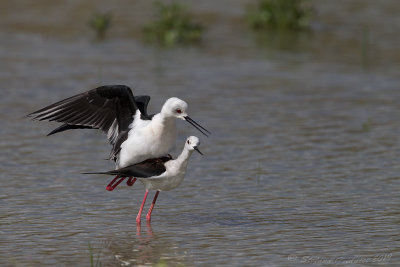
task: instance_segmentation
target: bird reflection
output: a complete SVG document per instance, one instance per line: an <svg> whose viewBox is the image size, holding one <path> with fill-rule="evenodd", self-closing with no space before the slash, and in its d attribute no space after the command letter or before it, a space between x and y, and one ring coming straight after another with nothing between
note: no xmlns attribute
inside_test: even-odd
<svg viewBox="0 0 400 267"><path fill-rule="evenodd" d="M109 244L106 254L109 254L113 259L109 262L103 262L103 264L108 266L119 265L129 266L146 265L156 265L163 262L170 263L173 265L177 265L184 264L184 259L186 255L178 247L178 245L171 241L168 234L158 233L152 227L150 223L141 225L136 225L136 233L133 231L119 232L118 236L113 236Z"/></svg>
<svg viewBox="0 0 400 267"><path fill-rule="evenodd" d="M150 222L147 221L146 225L147 235L146 239L152 239L154 237L153 232L153 230ZM136 224L136 229L138 238L142 238L141 229L141 224Z"/></svg>

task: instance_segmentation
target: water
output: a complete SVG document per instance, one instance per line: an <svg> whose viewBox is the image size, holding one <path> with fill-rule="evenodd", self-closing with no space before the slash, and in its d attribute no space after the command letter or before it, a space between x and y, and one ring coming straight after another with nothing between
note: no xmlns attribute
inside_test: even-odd
<svg viewBox="0 0 400 267"><path fill-rule="evenodd" d="M400 144L400 98L398 73L400 60L398 31L400 26L394 15L399 8L397 1L385 1L378 5L373 1L319 1L315 3L316 15L312 33L296 36L288 46L284 37L268 41L249 32L241 21L242 7L252 1L191 2L198 17L210 26L201 47L162 50L140 42L138 28L151 12L151 5L145 1L119 4L104 2L101 8L115 13L114 25L106 42L96 43L86 23L91 14L98 9L98 1L67 1L58 5L48 1L38 1L28 6L15 2L0 2L1 33L0 56L1 183L0 194L0 266L89 266L91 255L105 266L131 266L159 264L193 266L245 266L352 265L399 264L399 234ZM150 111L157 112L167 97L178 96L189 102L189 114L213 133L208 139L184 122L178 123L179 135L174 155L180 151L187 136L196 135L202 139L201 149L205 156L193 154L185 180L178 189L160 194L150 227L143 223L140 229L136 228L135 218L144 193L143 187L138 183L132 188L120 185L113 193L105 190L110 177L81 175L81 172L113 169L113 164L102 159L107 157L109 148L103 134L91 131L73 131L50 137L44 136L58 124L33 122L22 116L43 106L102 84L126 84L134 88L134 93L151 95Z"/></svg>

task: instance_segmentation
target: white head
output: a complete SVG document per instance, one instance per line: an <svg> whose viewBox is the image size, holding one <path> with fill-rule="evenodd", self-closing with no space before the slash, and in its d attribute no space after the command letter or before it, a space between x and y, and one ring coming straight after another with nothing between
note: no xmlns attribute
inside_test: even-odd
<svg viewBox="0 0 400 267"><path fill-rule="evenodd" d="M186 110L187 110L188 104L184 101L176 97L172 97L167 100L163 106L161 112L164 116L169 117L181 118L183 121L187 115Z"/></svg>
<svg viewBox="0 0 400 267"><path fill-rule="evenodd" d="M210 134L210 132L192 119L188 116L187 112L188 104L184 101L176 97L173 97L168 99L165 103L162 108L161 113L164 117L173 117L181 119L186 121L206 136L207 136L206 132Z"/></svg>
<svg viewBox="0 0 400 267"><path fill-rule="evenodd" d="M187 138L185 144L185 149L191 151L195 150L202 155L203 155L198 148L199 144L200 146L200 141L198 137L194 136L191 136Z"/></svg>

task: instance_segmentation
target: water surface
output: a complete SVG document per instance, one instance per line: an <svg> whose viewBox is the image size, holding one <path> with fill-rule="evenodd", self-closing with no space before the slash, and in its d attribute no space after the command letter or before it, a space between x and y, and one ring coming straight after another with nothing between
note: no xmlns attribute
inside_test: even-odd
<svg viewBox="0 0 400 267"><path fill-rule="evenodd" d="M132 266L165 263L172 266L277 266L323 264L400 264L399 251L400 129L399 30L397 1L385 1L379 4L371 1L315 1L316 13L311 32L288 39L260 37L248 31L242 20L243 8L252 1L191 1L192 11L209 27L203 42L199 47L160 49L140 42L140 25L149 20L151 5L145 1L102 3L102 10L112 11L116 20L105 42L95 42L86 21L100 6L99 1L66 1L55 4L51 1L37 1L33 4L3 1L0 5L1 32L0 57L1 182L0 195L0 265L8 266L89 266L91 245L94 258L98 257L103 266ZM73 131L49 137L44 136L58 124L33 122L22 116L43 106L103 84L125 84L134 88L134 93L151 95L150 112L157 112L167 97L178 96L189 103L189 114L213 133L208 139L183 122L178 122L179 136L173 155L179 154L186 136L197 135L202 139L201 149L205 156L193 154L185 180L178 189L160 194L150 226L136 227L135 219L144 191L140 183L131 188L121 184L113 193L105 190L109 177L83 175L79 173L113 169L113 164L105 160L110 150L102 133L91 131Z"/></svg>

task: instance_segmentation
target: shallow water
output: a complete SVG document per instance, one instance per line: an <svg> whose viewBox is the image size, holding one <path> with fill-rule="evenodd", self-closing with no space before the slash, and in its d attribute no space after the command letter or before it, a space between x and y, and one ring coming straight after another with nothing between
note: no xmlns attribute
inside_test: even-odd
<svg viewBox="0 0 400 267"><path fill-rule="evenodd" d="M116 17L106 42L95 42L86 23L91 14L98 9L98 1L63 1L56 5L49 1L37 1L33 4L4 1L0 3L1 40L0 55L1 182L0 195L0 266L90 266L90 253L105 266L130 266L160 264L192 266L277 266L323 264L350 265L399 264L400 180L400 136L399 23L395 18L399 7L397 1L384 1L378 5L370 1L317 1L312 32L288 40L283 37L269 39L251 34L241 22L243 7L252 1L191 1L196 17L209 27L201 47L162 49L141 43L139 26L147 20L152 6L145 1L112 3L103 1L102 10L111 10ZM121 185L111 193L104 189L111 177L85 176L81 172L113 169L113 164L105 160L110 149L103 135L93 131L73 131L50 137L44 136L58 124L29 121L24 115L46 105L102 84L125 84L134 88L134 93L151 95L150 111L156 113L167 97L178 96L189 103L190 115L213 133L208 139L183 122L178 122L179 136L174 154L179 153L187 136L196 135L202 139L201 149L205 156L193 154L185 180L180 187L172 191L160 193L150 227L143 223L139 230L134 220L145 190L139 183L132 188Z"/></svg>

